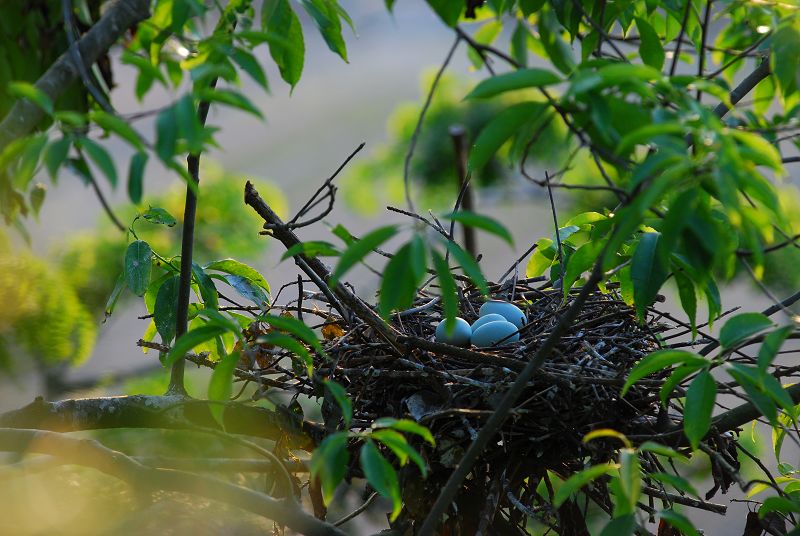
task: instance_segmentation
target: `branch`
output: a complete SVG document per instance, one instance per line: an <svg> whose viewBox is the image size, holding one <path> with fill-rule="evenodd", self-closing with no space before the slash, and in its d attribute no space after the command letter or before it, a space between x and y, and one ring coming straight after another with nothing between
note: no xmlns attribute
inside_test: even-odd
<svg viewBox="0 0 800 536"><path fill-rule="evenodd" d="M730 100L731 106L735 106L740 101L759 83L771 73L770 66L770 60L767 56L758 67L751 73L734 89L730 92ZM723 101L714 108L714 113L720 118L724 117L730 109Z"/></svg>
<svg viewBox="0 0 800 536"><path fill-rule="evenodd" d="M32 452L54 456L73 464L90 467L125 481L137 488L146 492L158 489L197 495L237 506L286 526L297 532L311 536L346 536L341 530L304 512L294 500L278 500L260 492L231 484L219 479L176 470L171 470L148 467L117 451L112 450L93 440L72 438L56 433L37 430L9 429L0 429L0 450L15 452Z"/></svg>
<svg viewBox="0 0 800 536"><path fill-rule="evenodd" d="M90 67L119 39L128 28L149 17L150 0L117 0L111 2L101 19L77 42L77 47L86 67ZM0 153L12 141L29 133L45 118L45 112L30 101L21 99L16 101L11 109L0 124ZM79 73L71 58L69 51L65 51L35 83L35 87L48 96L53 103L65 92L78 77Z"/></svg>
<svg viewBox="0 0 800 536"><path fill-rule="evenodd" d="M381 319L370 307L342 284L338 284L332 289L327 285L331 273L318 258L299 254L294 257L304 261L300 265L316 283L317 278L324 284L324 288L320 287L323 292L331 292L359 318L376 331L381 337L398 350L402 349L398 341L400 333ZM245 187L245 203L250 206L261 216L272 231L272 235L277 239L288 249L300 243L299 239L267 204L260 196L254 186L248 181ZM347 318L349 316L347 311L342 311L343 317Z"/></svg>
<svg viewBox="0 0 800 536"><path fill-rule="evenodd" d="M223 405L225 409L222 416L223 428L226 432L264 438L272 440L286 439L300 449L310 450L324 438L325 430L312 423L300 420L287 413L235 403L218 403L196 400L174 395L162 396L135 395L127 396L72 399L55 402L46 402L40 397L27 406L0 415L0 427L37 429L64 432L114 428L140 428L195 429L199 426L212 429L221 429L210 410L211 405Z"/></svg>

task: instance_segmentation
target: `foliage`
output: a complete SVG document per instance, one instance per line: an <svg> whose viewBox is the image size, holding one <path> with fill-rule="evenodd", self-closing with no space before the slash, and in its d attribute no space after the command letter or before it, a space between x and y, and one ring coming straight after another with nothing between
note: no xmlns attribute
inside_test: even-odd
<svg viewBox="0 0 800 536"><path fill-rule="evenodd" d="M665 283L674 279L690 340L678 348L659 338L661 348L641 358L621 387L620 398L636 383L659 381L660 404L682 422L634 439L604 428L588 433L583 442L615 443L612 458L580 460L585 468L571 474L541 476L543 509L565 533L581 522L563 510L593 500L606 511L604 535L642 531L652 513L641 507L643 490L654 483L683 495L698 496L694 484L677 472L644 470L703 452L715 458L715 489L726 490L738 475L718 462L738 447L733 432L744 423L763 416L773 430L773 448L781 473L758 512L791 521L800 508L796 471L781 455L783 440L796 426L799 391L776 361L795 326L775 324L770 310L723 317L719 286L743 268L760 282L772 254L796 245L789 201L775 187L798 146L800 17L792 3L632 2L490 1L486 3L427 0L434 14L455 31L476 69L486 65L490 75L468 90L458 79L444 79L435 90L411 173L435 192L454 189L455 157L447 129L457 122L466 124L471 142L467 164L479 183L490 184L506 178L501 162L509 161L536 184L593 191L592 206L571 217L549 237L538 239L525 269L528 277L544 277L570 307L554 312L555 328L500 396L498 408L475 435L473 445L490 445L525 384L544 362L563 327L592 292L616 292L644 324ZM336 0L267 0L259 13L249 0L210 5L196 0L159 0L126 45L120 60L137 70L136 95L141 101L156 84L170 91L172 103L155 112L155 131L144 136L135 125L80 92L78 101L55 100L33 81L65 44L59 39L32 53L35 29L53 32L53 2L36 4L3 44L15 51L0 66L0 76L9 97L34 104L48 116L44 124L0 148L0 212L24 234L24 216L39 213L45 191L33 178L45 170L54 182L65 168L95 187L97 173L113 188L122 182L118 167L98 132L124 140L135 152L128 166L127 189L132 203L143 200L148 163L157 160L189 184L191 204L195 192L215 198L215 204L200 205L197 240L190 233L194 219L185 222L183 239L197 243L199 256L177 255L174 229L183 204L173 198L127 214L128 240L124 249L101 236L98 249L78 241L62 259L76 274L66 275L29 255L7 252L0 260L0 288L17 307L3 312L3 347L7 355L8 339L44 360L82 359L89 353L94 329L80 295L95 309L108 292L107 314L127 291L142 297L151 319L143 339L161 338L160 360L174 372L169 394L183 394L182 363L190 351L209 351L213 372L208 391L212 416L222 429L235 375L280 356L289 358L298 394L280 409L301 414L296 398L302 392L329 410L325 433L311 457L311 488L325 508L338 484L356 473L393 504L390 522L396 523L412 498L403 494L411 460L423 476L430 470L418 447L433 440L429 430L412 420L395 418L353 423L353 405L359 398L319 371L329 358L315 330L291 314L273 314L273 291L264 275L228 254L240 256L254 249L241 231L257 221L226 216L236 191L197 179L193 164L215 143L216 127L205 123L207 106L231 107L263 117L239 87L244 75L269 88L258 47L266 48L282 79L293 88L302 78L306 43L296 7L304 8L330 50L347 62L343 28L353 24ZM386 225L356 238L341 227L333 228L344 247L318 241L294 245L290 253L304 263L322 255L339 257L332 272L313 280L326 294L348 297L368 329L399 345L389 325L395 313L411 307L429 271L435 275L449 326L456 314L455 293L465 279L485 296L490 288L475 257L455 243L438 221L420 216L411 226ZM401 192L403 168L421 110L410 106L395 116L391 143L351 176L350 195L360 206L377 179L390 194ZM376 312L347 292L342 279L354 265L398 235L403 237L385 267ZM429 535L446 513L477 458L467 450L419 529ZM502 223L473 212L458 211L441 216L512 242ZM659 520L685 534L698 533L691 520L668 505L658 512ZM718 393L733 390L747 402L743 409L719 412ZM541 165L559 167L543 182L526 173L528 152ZM287 224L270 229L275 235L299 227L305 208ZM234 303L239 313L219 305L231 291L250 305ZM698 318L698 301L707 303L707 323ZM272 456L293 456L279 441ZM602 488L612 504L602 504L593 493ZM669 436L679 450L654 442ZM84 23L91 24L97 14L84 9ZM494 45L510 33L506 51ZM699 337L705 346L689 350ZM464 275L452 274L451 260ZM110 266L122 273L105 277ZM494 70L498 59L508 70ZM91 282L96 273L106 285Z"/></svg>

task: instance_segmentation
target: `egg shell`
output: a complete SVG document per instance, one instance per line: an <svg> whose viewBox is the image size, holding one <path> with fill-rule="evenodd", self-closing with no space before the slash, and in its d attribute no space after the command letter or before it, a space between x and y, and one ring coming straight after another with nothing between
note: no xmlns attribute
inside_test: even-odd
<svg viewBox="0 0 800 536"><path fill-rule="evenodd" d="M519 341L519 337L518 328L513 324L504 320L502 321L495 321L487 323L479 327L472 335L472 344L478 347L483 348L491 347L502 340L501 346Z"/></svg>
<svg viewBox="0 0 800 536"><path fill-rule="evenodd" d="M448 335L445 325L447 320L443 320L437 325L435 333L435 341L438 342L459 346L467 346L470 341L472 330L468 322L462 318L456 316L455 321L455 326L452 332Z"/></svg>
<svg viewBox="0 0 800 536"><path fill-rule="evenodd" d="M495 313L491 313L480 317L472 324L472 330L473 334L479 327L489 322L496 321L507 321L506 318L501 315Z"/></svg>
<svg viewBox="0 0 800 536"><path fill-rule="evenodd" d="M490 300L483 304L479 310L479 316L482 317L489 314L498 314L504 317L507 321L513 323L519 330L528 322L524 312L512 303L500 300Z"/></svg>

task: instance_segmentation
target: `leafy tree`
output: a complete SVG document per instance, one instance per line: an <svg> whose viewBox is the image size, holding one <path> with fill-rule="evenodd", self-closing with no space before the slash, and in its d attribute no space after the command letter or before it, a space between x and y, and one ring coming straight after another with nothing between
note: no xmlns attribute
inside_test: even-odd
<svg viewBox="0 0 800 536"><path fill-rule="evenodd" d="M611 2L511 1L427 1L433 12L454 33L455 41L433 82L411 134L402 172L410 225L385 225L357 238L339 225L332 230L343 246L325 241L301 242L294 231L318 222L331 211L338 169L293 217L284 221L249 182L244 200L264 222L262 231L283 244L302 272L295 301L280 307L265 277L238 259L199 259L206 226L196 200L213 191L201 177L200 156L215 143L216 127L207 123L209 106L229 106L262 115L237 87L243 74L268 88L260 50L265 47L284 81L294 88L302 76L305 45L297 7L306 11L333 53L348 59L342 29L353 24L336 0L266 0L260 10L246 0L210 5L194 0L117 0L103 10L66 8L65 38L42 50L59 57L42 73L23 70L48 61L30 47L32 28L52 32L55 6L46 2L25 13L24 35L7 44L14 62L0 73L14 102L0 123L0 211L22 233L25 215L38 212L44 193L32 179L41 168L55 178L65 166L92 185L98 172L114 187L119 167L96 134L101 131L124 140L136 151L128 165L127 188L133 203L141 201L148 161L157 159L186 183L180 255L170 241L146 236L148 226L175 226L173 211L154 205L115 225L128 235L122 271L108 303L127 293L143 298L151 318L140 345L158 350L161 363L171 371L166 395L34 402L0 417L0 449L48 454L67 462L93 467L147 490L181 491L228 502L304 534L344 534L324 518L340 482L361 479L391 503L390 526L399 535L469 532L587 534L593 516L601 534L645 534L657 518L659 534L698 534L679 505L722 512L709 498L734 483L762 500L744 530L786 532L800 510L797 471L781 452L787 437L797 440L797 369L783 362L784 342L796 337L794 324L779 325L771 318L800 300L798 291L763 311L723 312L719 285L743 269L760 282L771 254L796 247L792 216L774 183L796 159L800 37L797 9L792 3L660 1ZM475 257L452 239L456 223L514 242L500 222L460 208L432 218L414 212L409 165L426 117L470 117L455 106L430 106L452 54L461 46L488 75L472 89L453 82L447 91L466 99L465 110L492 110L469 149L465 172L481 175L497 153L508 155L523 176L547 189L601 192L613 203L580 213L531 246L526 272L525 306L542 294L552 301L546 328L511 351L466 349L429 341L426 320L443 318L449 331L459 310L518 287L518 280L487 282ZM515 440L509 423L521 422L529 383L548 375L563 346L607 315L590 308L598 301L628 321L648 346L621 375L592 377L617 407L644 404L641 423L617 418L574 425L566 452L548 452L555 466L524 455L525 474L485 474L486 461ZM166 471L166 460L138 460L93 441L78 440L61 432L103 427L190 428L256 452L269 462L269 480L264 491L182 470ZM90 328L77 308L80 280L64 286L48 267L22 253L2 261L25 284L39 283L40 292L0 277L0 283L19 305L10 321L15 339L50 360L81 357ZM492 393L490 409L461 412L456 442L426 409L405 412L393 399L381 406L363 391L380 384L382 376L421 377L444 392L450 383ZM173 91L173 103L155 113L155 133L142 134L132 119L118 115L94 66L122 38L128 38L120 59L137 69L136 94L141 99L156 83ZM352 267L397 237L404 238L385 264L377 306L372 308L342 281ZM744 425L766 422L772 432L778 477L737 437ZM543 136L564 132L564 159L542 177L526 168ZM183 378L186 359L212 369L206 401L188 397ZM715 486L704 500L697 495L698 478L680 464L707 456ZM659 291L674 280L686 321L657 312ZM362 369L339 370L354 331L367 338ZM42 345L31 312L70 336L70 344ZM447 358L505 374L493 384L474 378L472 368L436 368ZM256 405L231 401L237 379L257 383ZM739 473L740 455L753 458L764 475L747 483ZM675 343L654 315L683 327L686 340ZM576 181L568 170L593 164L594 181ZM588 341L582 351L609 366L621 358L601 355ZM323 424L305 416L312 401L319 401ZM363 369L376 374L359 391L353 379ZM423 315L417 336L407 326L409 315ZM547 388L579 383L578 371ZM292 393L288 401L268 397L270 388ZM741 398L738 407L723 407L722 394ZM707 303L707 322L698 316L698 301ZM576 399L575 408L593 407L594 399ZM269 448L233 433L269 440ZM59 309L44 309L52 291ZM78 102L61 99L77 86ZM508 51L493 42L506 32ZM338 258L331 270L318 257ZM239 461L228 458L218 464L232 469ZM327 310L307 306L306 299L327 305ZM296 474L309 474L307 492ZM296 449L312 454L305 464ZM305 493L314 513L302 508Z"/></svg>

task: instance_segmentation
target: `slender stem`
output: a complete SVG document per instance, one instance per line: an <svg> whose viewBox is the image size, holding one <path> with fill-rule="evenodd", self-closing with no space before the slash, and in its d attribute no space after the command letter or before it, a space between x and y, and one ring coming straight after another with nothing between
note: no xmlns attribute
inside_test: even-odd
<svg viewBox="0 0 800 536"><path fill-rule="evenodd" d="M701 43L698 61L698 77L702 78L704 73L706 54L706 40L708 35L710 16L712 8L712 0L708 0L707 2L703 20L701 27ZM699 88L697 91L696 98L699 103L702 99L702 92Z"/></svg>
<svg viewBox="0 0 800 536"><path fill-rule="evenodd" d="M679 59L682 39L685 32L691 7L692 0L686 0L686 5L678 37L677 38L676 46L669 73L671 77L674 76Z"/></svg>

